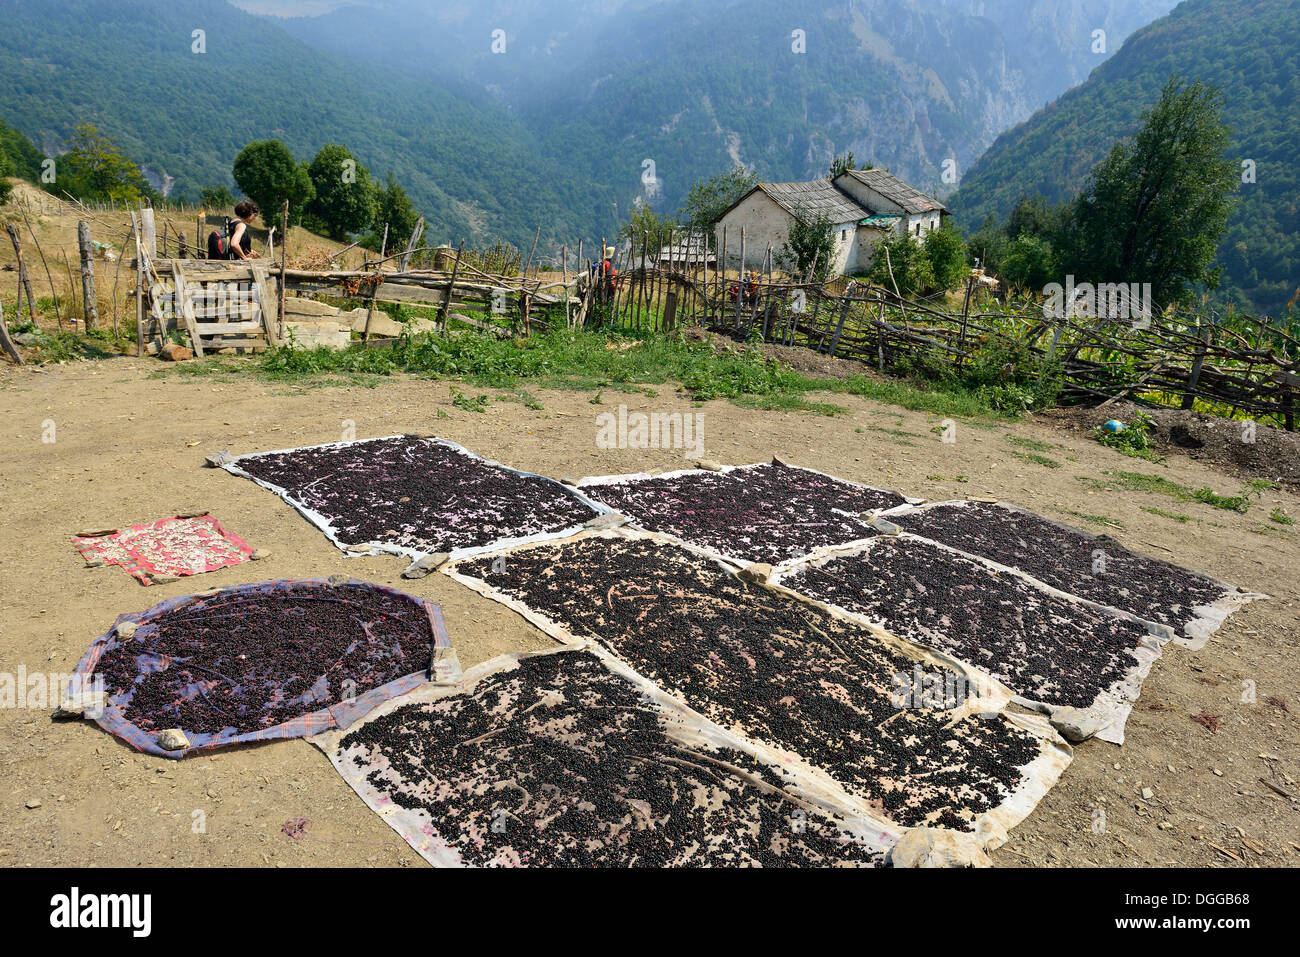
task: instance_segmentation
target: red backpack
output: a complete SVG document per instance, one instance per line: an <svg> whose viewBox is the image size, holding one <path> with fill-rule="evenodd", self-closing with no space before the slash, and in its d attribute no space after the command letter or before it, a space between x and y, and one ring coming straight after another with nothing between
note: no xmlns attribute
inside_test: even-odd
<svg viewBox="0 0 1300 957"><path fill-rule="evenodd" d="M229 258L229 244L228 239L232 231L232 220L227 218L224 230L213 230L209 235L207 242L207 259L212 260L225 260Z"/></svg>

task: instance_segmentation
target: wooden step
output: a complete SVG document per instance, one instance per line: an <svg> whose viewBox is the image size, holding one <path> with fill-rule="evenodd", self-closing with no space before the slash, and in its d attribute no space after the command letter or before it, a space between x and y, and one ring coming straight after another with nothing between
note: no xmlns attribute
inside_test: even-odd
<svg viewBox="0 0 1300 957"><path fill-rule="evenodd" d="M264 331L262 321L256 321L227 323L223 322L198 322L195 327L198 334L204 336L235 334L249 335L260 338L264 338Z"/></svg>

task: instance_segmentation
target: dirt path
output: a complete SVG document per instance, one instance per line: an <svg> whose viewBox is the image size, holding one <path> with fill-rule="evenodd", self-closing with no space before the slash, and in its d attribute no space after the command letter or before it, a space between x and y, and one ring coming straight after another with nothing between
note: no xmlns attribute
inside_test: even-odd
<svg viewBox="0 0 1300 957"><path fill-rule="evenodd" d="M1300 517L1300 498L1271 491L1244 516L1151 493L1096 491L1079 480L1112 469L1158 473L1185 485L1235 494L1241 481L1180 457L1163 467L1124 457L1082 437L1033 422L998 428L959 424L953 445L931 432L937 418L837 396L852 412L832 419L799 413L751 412L717 401L698 408L666 386L657 398L606 391L599 407L584 393L538 391L544 410L494 401L483 415L451 406L447 384L399 377L378 387L296 389L241 379L154 377L158 363L125 358L35 371L0 369L0 487L5 515L0 547L0 673L66 671L117 616L197 589L191 580L144 589L118 568L85 569L68 538L82 527L153 519L191 508L209 508L231 531L275 554L269 560L207 575L202 588L279 577L349 575L392 584L441 603L454 645L466 667L502 652L550 646L548 639L514 614L438 575L402 582L400 559L347 559L276 497L228 474L201 468L203 454L223 448L239 453L338 440L351 422L360 437L429 430L516 467L559 477L682 467L681 452L596 449L594 416L625 402L630 410L703 412L707 456L730 464L782 459L933 499L989 493L1275 597L1246 607L1199 654L1173 648L1157 663L1129 724L1125 747L1086 742L1063 781L993 857L998 864L1300 865L1300 801L1278 795L1259 778L1300 797L1300 665L1296 656L1300 532L1267 519L1276 505ZM318 751L299 740L173 762L136 754L90 724L51 722L48 709L2 708L0 716L0 862L5 865L420 864L419 858L353 794ZM294 840L280 830L292 818L309 819L305 839ZM1223 717L1216 735L1189 718L1203 710ZM1029 461L1024 454L1040 454L1060 464L1056 469ZM1245 681L1255 682L1255 703L1242 703ZM1012 444L1007 436L1050 445L1045 449ZM1143 506L1185 516L1183 521L1141 510ZM1094 833L1098 810L1105 811L1105 832ZM1087 526L1083 514L1112 524Z"/></svg>

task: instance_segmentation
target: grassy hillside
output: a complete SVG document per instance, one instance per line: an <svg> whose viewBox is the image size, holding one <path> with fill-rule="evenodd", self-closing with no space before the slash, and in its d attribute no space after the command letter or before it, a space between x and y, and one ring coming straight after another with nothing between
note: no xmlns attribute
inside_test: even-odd
<svg viewBox="0 0 1300 957"><path fill-rule="evenodd" d="M352 63L306 46L269 23L217 0L8 0L0 25L0 112L46 152L57 152L75 125L92 121L144 167L156 183L171 182L170 195L196 196L200 187L231 183L230 168L236 152L253 139L282 138L299 158L308 158L330 141L348 145L379 177L392 170L431 220L430 240L453 242L463 237L494 236L525 244L540 224L544 235L574 242L597 208L610 207L605 196L558 165L546 162L531 135L500 107L474 92L394 80L381 66ZM205 29L207 53L192 53L192 30Z"/></svg>
<svg viewBox="0 0 1300 957"><path fill-rule="evenodd" d="M1254 161L1256 182L1241 184L1239 205L1217 259L1226 270L1221 298L1276 316L1300 284L1300 171L1295 162L1300 145L1300 0L1187 0L1169 15L1135 33L1116 56L1096 70L1088 81L999 138L972 169L949 204L964 227L976 229L988 214L1003 218L1019 198L1040 194L1054 203L1075 195L1090 171L1118 139L1137 131L1142 111L1155 102L1165 81L1174 73L1220 86L1226 98L1224 120L1233 133L1235 159Z"/></svg>

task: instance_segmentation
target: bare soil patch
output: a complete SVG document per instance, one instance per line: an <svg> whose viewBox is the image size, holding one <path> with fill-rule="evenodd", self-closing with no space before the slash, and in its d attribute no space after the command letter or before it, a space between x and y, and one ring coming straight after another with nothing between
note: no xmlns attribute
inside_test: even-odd
<svg viewBox="0 0 1300 957"><path fill-rule="evenodd" d="M1271 425L1256 423L1251 433L1247 422L1176 409L1152 408L1122 400L1104 408L1078 408L1050 410L1040 414L1040 418L1064 429L1085 434L1111 419L1129 423L1138 410L1150 414L1156 423L1149 433L1153 449L1160 454L1180 456L1216 467L1230 474L1248 479L1265 479L1282 484L1293 490L1300 489L1300 432L1289 432Z"/></svg>
<svg viewBox="0 0 1300 957"><path fill-rule="evenodd" d="M430 431L516 468L556 477L671 470L686 466L682 451L596 448L597 413L588 393L535 390L543 409L493 400L484 414L453 407L447 384L398 375L376 386L293 387L240 378L153 376L160 362L121 358L45 369L0 369L0 498L6 508L0 546L0 673L68 671L117 615L204 588L277 578L349 576L389 585L441 604L453 646L466 667L505 652L552 647L552 641L518 615L441 575L401 581L405 560L389 556L347 558L290 507L253 483L201 465L204 454L226 448L235 454L336 441L351 427L359 437ZM1126 546L1273 596L1237 612L1200 653L1173 648L1154 666L1128 724L1123 749L1096 740L1081 745L1063 779L993 857L999 865L1300 866L1300 657L1296 654L1300 541L1296 529L1268 521L1273 506L1300 515L1300 498L1288 491L1268 492L1243 515L1150 492L1107 492L1081 481L1135 466L1186 485L1234 491L1235 480L1190 457L1172 454L1162 466L1127 458L1044 417L1008 426L958 422L955 444L932 432L938 417L839 395L848 413L830 418L795 412L755 412L717 400L698 407L669 384L651 395L620 395L632 411L702 413L706 457L735 465L779 458L859 482L932 499L988 494L1092 531L1106 531ZM134 752L87 722L51 722L52 701L0 709L0 861L7 865L410 865L422 862L352 791L317 749L300 740L229 750L174 763ZM273 552L266 560L146 589L116 568L86 569L70 538L90 525L114 526L207 508L233 533ZM1038 449L1056 468L1028 459L1026 448Z"/></svg>

